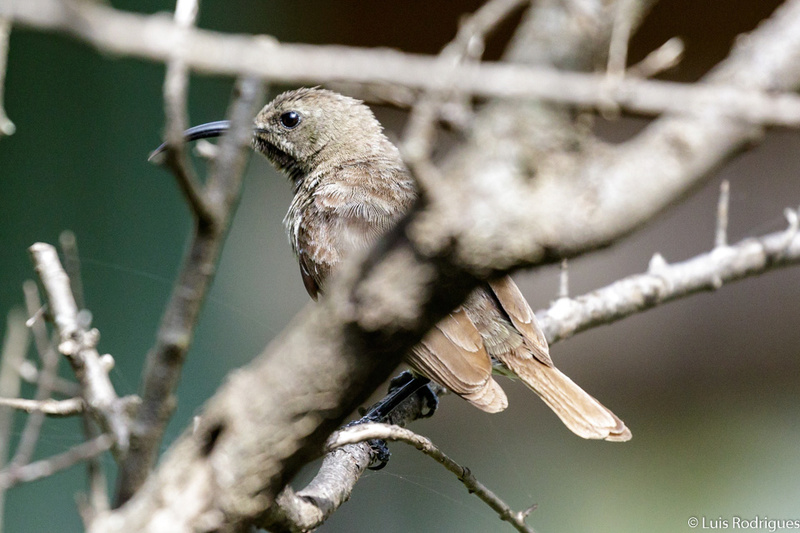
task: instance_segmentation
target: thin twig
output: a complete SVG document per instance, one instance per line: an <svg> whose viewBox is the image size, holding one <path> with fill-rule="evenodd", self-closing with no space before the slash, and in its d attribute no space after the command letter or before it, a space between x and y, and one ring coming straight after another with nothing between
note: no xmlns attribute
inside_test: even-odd
<svg viewBox="0 0 800 533"><path fill-rule="evenodd" d="M100 456L96 455L87 459L88 496L79 497L79 512L87 530L97 516L109 510L110 505L107 480ZM84 433L88 440L93 440L102 434L99 429L88 416L84 415L82 422Z"/></svg>
<svg viewBox="0 0 800 533"><path fill-rule="evenodd" d="M14 124L6 115L4 104L4 91L10 33L11 29L11 20L5 17L0 16L0 138L11 135L15 132L16 128Z"/></svg>
<svg viewBox="0 0 800 533"><path fill-rule="evenodd" d="M88 497L82 497L79 501L79 511L87 529L95 516L109 509L108 485L102 463L99 456L88 458L86 463L88 482ZM88 328L91 324L91 314L85 307L79 254L77 244L77 240L73 232L66 230L59 235L59 241L64 257L65 269L71 281L72 291L79 309L79 318L81 318L81 327ZM79 407L82 411L82 426L86 440L92 440L100 435L101 433L91 418L91 414L84 409L82 400ZM111 362L113 366L113 358Z"/></svg>
<svg viewBox="0 0 800 533"><path fill-rule="evenodd" d="M373 450L366 442L342 446L325 454L322 464L314 478L303 488L296 491L288 486L278 495L276 501L258 521L258 527L272 531L312 531L321 526L342 504L348 500L356 484L373 459ZM403 426L413 421L430 415L428 398L421 388L418 392L408 397L390 412L382 422ZM446 391L439 386L431 383L427 386L440 398ZM388 396L371 407L368 411L385 401L392 392Z"/></svg>
<svg viewBox="0 0 800 533"><path fill-rule="evenodd" d="M668 264L659 256L655 256L648 273L631 276L615 282L610 285L579 297L558 299L549 308L536 313L537 319L548 340L552 344L599 325L605 325L664 303L702 291L715 290L724 284L764 273L773 269L800 263L800 233L790 225L787 230L756 238L746 239L734 245L715 249L680 263Z"/></svg>
<svg viewBox="0 0 800 533"><path fill-rule="evenodd" d="M17 369L26 356L30 341L30 336L25 323L25 315L17 309L12 309L7 318L3 344L0 354L0 395L7 397L17 397L20 392L20 381ZM0 407L0 467L5 466L8 454L12 431L13 413L11 409ZM5 497L5 490L0 487L0 531L2 533Z"/></svg>
<svg viewBox="0 0 800 533"><path fill-rule="evenodd" d="M225 237L241 192L242 175L252 133L252 121L263 98L262 81L254 79L245 79L237 83L236 94L228 113L231 123L229 133L219 142L219 153L212 163L211 173L205 186L205 199L215 214L214 224L196 218L194 236L161 322L155 345L148 354L143 378L142 402L135 419L132 449L120 466L116 505L123 503L141 486L155 462L165 427L171 416L175 405L174 393L186 355L190 346L200 309L213 277Z"/></svg>
<svg viewBox="0 0 800 533"><path fill-rule="evenodd" d="M64 268L70 280L73 295L80 313L81 311L85 310L85 303L81 270L80 257L75 234L69 230L63 230L59 236L59 242L64 258ZM85 328L90 324L83 324Z"/></svg>
<svg viewBox="0 0 800 533"><path fill-rule="evenodd" d="M99 455L111 448L114 440L110 435L104 434L93 440L78 445L63 453L16 468L3 469L0 473L0 488L6 489L18 484L45 478L85 460Z"/></svg>
<svg viewBox="0 0 800 533"><path fill-rule="evenodd" d="M34 282L26 281L23 286L27 310L30 316L39 316L38 320L30 321L35 343L42 365L42 370L38 373L37 388L33 401L44 402L50 398L60 362L60 357L55 348L55 342L51 342L41 316L38 312L43 306L39 297L38 288ZM17 467L25 465L31 460L38 442L45 416L43 412L35 411L28 416L14 456L10 464Z"/></svg>
<svg viewBox="0 0 800 533"><path fill-rule="evenodd" d="M30 328L33 335L35 345L40 361L43 363L49 359L48 352L56 352L51 341L45 324L45 320L47 313L47 307L42 304L37 284L32 280L26 280L23 284L23 292L25 300L26 308L29 317L25 324Z"/></svg>
<svg viewBox="0 0 800 533"><path fill-rule="evenodd" d="M74 397L80 394L80 387L78 383L57 376L53 382L53 392L66 397ZM34 384L39 383L41 372L32 361L26 360L22 362L17 370L20 376L25 382Z"/></svg>
<svg viewBox="0 0 800 533"><path fill-rule="evenodd" d="M36 243L29 249L35 268L46 294L59 337L59 351L67 357L81 386L83 399L103 428L114 436L114 451L121 455L128 449L130 432L129 428L130 422L127 410L128 401L118 397L108 377L107 366L102 363L100 356L95 348L99 335L96 330L86 330L81 328L78 317L78 311L68 278L62 267L55 249L50 244Z"/></svg>
<svg viewBox="0 0 800 533"><path fill-rule="evenodd" d="M165 134L166 144L165 163L172 171L187 200L194 216L208 223L213 222L214 214L203 195L202 187L188 159L183 133L188 126L186 113L187 91L189 73L185 58L189 46L187 39L190 29L194 26L198 12L198 0L177 0L174 17L177 29L176 37L167 66L163 91L166 120Z"/></svg>
<svg viewBox="0 0 800 533"><path fill-rule="evenodd" d="M40 401L13 397L0 397L0 405L14 409L32 413L38 412L47 415L63 417L76 415L85 412L82 398L72 398L64 400L60 400L48 399Z"/></svg>
<svg viewBox="0 0 800 533"><path fill-rule="evenodd" d="M559 279L559 283L558 298L569 298L569 280L568 261L567 259L563 259L560 264Z"/></svg>
<svg viewBox="0 0 800 533"><path fill-rule="evenodd" d="M375 423L368 423L348 427L333 433L326 444L327 449L334 449L344 445L362 442L373 439L380 439L404 442L413 446L438 462L455 475L465 486L469 492L475 495L494 510L502 520L509 522L514 528L523 533L533 533L533 529L525 523L525 518L530 511L514 511L502 500L476 478L468 468L460 465L445 454L428 439L402 427L392 425Z"/></svg>
<svg viewBox="0 0 800 533"><path fill-rule="evenodd" d="M479 60L483 53L485 37L503 20L530 0L490 0L469 16L463 20L454 39L443 48L438 57L438 66L434 71L439 73L440 87L427 91L412 108L401 148L404 160L415 177L421 191L431 192L437 189L426 185L440 181L441 177L437 168L431 163L430 158L435 135L436 122L447 99L448 93L457 94L451 74L458 65L466 61L473 62Z"/></svg>

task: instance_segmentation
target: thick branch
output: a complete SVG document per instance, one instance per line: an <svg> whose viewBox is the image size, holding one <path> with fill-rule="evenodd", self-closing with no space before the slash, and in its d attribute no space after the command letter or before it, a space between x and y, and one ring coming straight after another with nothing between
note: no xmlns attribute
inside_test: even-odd
<svg viewBox="0 0 800 533"><path fill-rule="evenodd" d="M581 161L596 159L593 164L573 163L560 181L556 166L532 178L523 174L526 138L510 143L496 128L477 125L476 139L485 143L460 154L460 165L445 175L449 194L436 194L440 202L421 206L365 256L355 257L341 266L322 302L300 314L290 328L248 367L232 375L207 406L198 429L181 437L138 496L111 516L96 519L92 531L154 531L157 525L177 532L198 529L241 530L275 501L278 491L310 457L319 453L325 438L397 364L404 353L419 340L428 328L459 303L483 277L504 272L521 265L551 261L611 242L677 199L753 135L753 128L735 124L720 111L711 109L698 117L660 120L651 130L618 151L608 149L582 154ZM800 1L791 0L769 21L740 43L721 70L733 84L744 78L749 88L791 90L800 83L796 59L800 50ZM645 161L632 150L635 145L650 158Z"/></svg>
<svg viewBox="0 0 800 533"><path fill-rule="evenodd" d="M366 443L360 442L339 447L326 453L319 471L307 486L296 492L289 485L280 493L275 503L257 520L257 526L273 532L302 532L316 530L348 499L355 485L370 463L373 455L372 448ZM404 426L413 421L430 415L427 397L421 390L408 397L388 414L383 421L398 426ZM442 388L429 383L435 394L442 394Z"/></svg>
<svg viewBox="0 0 800 533"><path fill-rule="evenodd" d="M665 117L655 121L638 136L619 146L608 146L587 140L548 119L543 120L538 108L498 104L481 116L468 143L453 152L445 163L446 191L439 196L459 199L449 204L450 212L443 217L432 217L419 227L421 237L436 227L452 227L450 237L462 248L461 261L471 262L476 270L555 260L604 246L641 226L645 221L680 199L725 160L760 136L761 128L731 119L709 106L695 117ZM800 83L800 0L790 0L754 32L737 42L729 57L702 81L710 84L724 83L766 90L794 90ZM475 208L471 221L464 223L464 212Z"/></svg>
<svg viewBox="0 0 800 533"><path fill-rule="evenodd" d="M792 210L789 214L790 225L785 231L743 241L731 247L723 246L684 262L668 265L658 255L652 260L649 273L632 276L587 294L573 298L561 297L547 309L537 312L537 319L551 345L582 331L605 325L677 299L689 296L703 290L716 290L724 284L768 272L775 269L800 263L800 236L797 213ZM309 531L318 527L347 499L370 460L370 448L363 443L334 449L326 455L318 475L310 485L296 493L289 488L280 494L276 503L259 525L271 531ZM416 403L410 403L401 417L392 423L401 425L422 415L422 405L415 395Z"/></svg>

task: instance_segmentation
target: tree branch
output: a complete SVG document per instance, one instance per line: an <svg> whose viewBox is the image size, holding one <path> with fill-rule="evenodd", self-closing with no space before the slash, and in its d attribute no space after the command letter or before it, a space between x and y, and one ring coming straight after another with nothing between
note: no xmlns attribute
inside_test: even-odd
<svg viewBox="0 0 800 533"><path fill-rule="evenodd" d="M680 263L668 265L657 254L651 263L650 272L625 278L608 286L574 298L563 295L548 308L537 312L537 319L551 345L586 330L609 324L627 317L704 290L716 290L724 284L765 273L775 269L800 263L800 235L797 211L788 210L789 227L785 231L743 241L731 247L723 246ZM348 499L356 483L370 462L370 447L363 443L337 447L326 454L319 473L307 487L296 493L289 488L280 494L275 504L258 525L271 531L310 531L318 527L341 505ZM412 396L391 422L400 426L421 417L423 405L417 396Z"/></svg>
<svg viewBox="0 0 800 533"><path fill-rule="evenodd" d="M29 347L30 336L25 324L24 314L19 309L14 309L8 314L2 349L0 353L0 395L8 397L15 397L19 395L20 389L20 381L18 371L18 367L25 358ZM0 467L5 466L10 448L10 442L12 431L13 413L11 409L0 407ZM5 490L0 487L0 525L3 521L5 500Z"/></svg>
<svg viewBox="0 0 800 533"><path fill-rule="evenodd" d="M45 478L85 460L95 457L112 448L114 440L109 434L103 434L93 440L85 442L63 453L19 467L0 470L0 488L6 489L20 483L29 482Z"/></svg>
<svg viewBox="0 0 800 533"><path fill-rule="evenodd" d="M608 286L575 298L560 298L547 309L536 312L537 319L550 344L570 337L582 331L601 325L605 325L665 303L703 291L717 290L725 284L761 274L778 268L800 264L800 234L796 225L791 225L787 230L756 238L746 239L732 246L719 246L709 252L679 263L667 264L660 255L653 256L647 273L632 276L615 282Z"/></svg>
<svg viewBox="0 0 800 533"><path fill-rule="evenodd" d="M0 137L11 135L15 132L16 128L13 122L7 117L4 105L4 92L9 40L11 28L11 20L4 16L0 15Z"/></svg>
<svg viewBox="0 0 800 533"><path fill-rule="evenodd" d="M167 67L163 90L165 106L166 124L165 130L166 148L163 160L173 173L187 200L194 216L206 224L213 224L214 214L203 195L202 187L187 157L186 146L183 133L188 127L186 112L186 103L189 72L184 58L188 49L187 36L189 31L195 24L198 12L198 0L177 0L174 20L178 30Z"/></svg>
<svg viewBox="0 0 800 533"><path fill-rule="evenodd" d="M164 430L175 406L174 391L179 379L182 366L191 343L201 305L213 278L221 249L240 194L242 174L252 133L252 120L264 96L259 80L247 79L237 83L237 94L229 110L231 125L229 133L221 141L218 157L214 161L203 195L203 203L214 213L213 223L200 217L196 218L193 238L171 297L163 316L155 346L149 351L143 378L142 403L134 420L131 449L120 466L117 490L117 505L122 504L141 486L155 462Z"/></svg>
<svg viewBox="0 0 800 533"><path fill-rule="evenodd" d="M29 280L22 284L27 310L30 317L26 323L31 328L39 357L42 364L41 370L38 374L36 383L37 387L34 400L40 402L46 401L50 398L56 379L61 358L55 347L55 341L51 342L44 320L45 313L39 312L45 309L41 302L37 285L34 281ZM11 461L11 466L18 467L29 463L34 454L45 418L45 414L40 411L35 411L27 419L15 453Z"/></svg>
<svg viewBox="0 0 800 533"><path fill-rule="evenodd" d="M587 74L503 63L484 62L479 65L467 64L454 69L451 82L465 93L485 97L536 99L585 107L596 107L614 103L623 109L643 114L676 113L703 113L708 107L726 116L759 124L800 125L800 97L790 93L769 93L763 90L740 88L725 85L698 85L627 78L610 83L605 74ZM285 84L315 84L336 81L394 84L417 89L440 89L442 80L430 74L439 66L437 57L402 53L389 50L279 43L263 36L226 35L204 30L194 30L187 35L188 52L185 58L187 66L199 72L233 76L250 75ZM42 30L66 32L105 51L162 62L170 60L179 27L162 15L144 16L118 11L102 5L76 0L1 0L0 7L14 23ZM786 64L788 78L796 76L800 61Z"/></svg>
<svg viewBox="0 0 800 533"><path fill-rule="evenodd" d="M55 248L48 244L36 243L29 249L34 266L45 292L58 334L60 339L58 349L69 361L81 386L81 394L88 407L105 431L113 435L113 449L118 456L124 455L128 448L130 423L127 411L128 401L117 396L108 376L109 365L103 362L95 347L100 334L95 330L84 330L78 320L78 310L70 286L69 280L60 263Z"/></svg>
<svg viewBox="0 0 800 533"><path fill-rule="evenodd" d="M309 458L319 453L325 438L388 374L430 327L460 302L483 279L521 266L550 262L601 246L627 233L676 200L756 133L758 129L731 121L726 113L711 106L697 116L661 119L633 141L618 148L585 146L562 167L545 156L534 179L523 171L528 160L531 139L522 134L512 141L502 132L511 130L507 117L480 117L469 145L455 152L439 185L451 193L434 195L439 201L420 205L371 251L345 262L330 283L326 297L305 312L248 367L232 375L207 405L196 432L188 432L173 446L140 494L116 512L96 519L92 531L148 530L157 516L159 526L174 530L201 529L241 530L274 502L278 492ZM708 81L741 84L751 90L791 90L800 84L797 57L800 53L800 0L791 0L768 21L736 45L731 55ZM522 109L516 127L532 116ZM641 179L643 168L651 174L647 180Z"/></svg>
<svg viewBox="0 0 800 533"><path fill-rule="evenodd" d="M402 427L392 425L375 423L367 423L349 427L335 432L329 439L326 445L329 450L342 446L366 441L372 439L380 439L404 442L413 446L442 465L462 482L470 493L474 494L493 509L503 521L509 522L514 528L523 533L533 533L533 529L525 523L525 519L535 506L520 512L513 511L510 507L475 477L468 468L461 466L444 453L428 439Z"/></svg>
<svg viewBox="0 0 800 533"><path fill-rule="evenodd" d="M373 454L372 449L365 441L338 447L326 453L319 471L307 486L296 492L289 485L280 493L275 502L256 522L257 526L275 532L299 532L312 531L319 527L344 503L348 500L356 483L370 464ZM420 389L391 410L383 421L396 426L404 426L413 421L430 415L428 400L425 393ZM446 391L439 386L431 383L427 386L437 394L442 394Z"/></svg>
<svg viewBox="0 0 800 533"><path fill-rule="evenodd" d="M84 410L83 400L79 398L74 398L63 400L58 400L50 399L39 401L13 397L0 397L0 406L12 408L30 413L39 412L47 415L58 416L71 416L81 414Z"/></svg>

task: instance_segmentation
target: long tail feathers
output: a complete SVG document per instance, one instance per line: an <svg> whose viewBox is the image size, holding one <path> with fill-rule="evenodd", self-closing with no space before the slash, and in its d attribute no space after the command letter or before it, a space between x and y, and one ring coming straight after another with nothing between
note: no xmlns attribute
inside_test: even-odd
<svg viewBox="0 0 800 533"><path fill-rule="evenodd" d="M532 364L522 368L515 369L519 378L540 397L559 417L566 426L577 435L587 439L601 439L618 442L631 440L631 432L620 419L556 368L540 364Z"/></svg>

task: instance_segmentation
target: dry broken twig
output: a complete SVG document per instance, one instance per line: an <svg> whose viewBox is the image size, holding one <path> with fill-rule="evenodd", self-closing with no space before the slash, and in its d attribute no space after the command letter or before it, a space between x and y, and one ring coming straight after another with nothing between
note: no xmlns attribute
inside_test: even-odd
<svg viewBox="0 0 800 533"><path fill-rule="evenodd" d="M48 244L38 243L33 245L29 249L34 266L45 292L47 299L59 337L58 349L69 361L81 386L82 396L90 410L103 428L113 436L113 448L117 454L123 454L128 449L130 424L128 412L129 400L118 397L108 377L109 366L107 362L108 357L102 360L95 347L99 337L97 330L84 330L78 321L78 309L70 287L69 279L62 267L55 248Z"/></svg>

